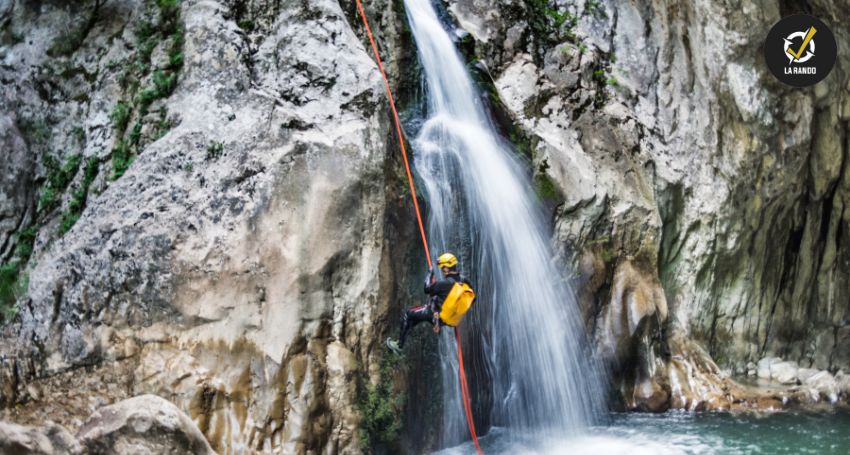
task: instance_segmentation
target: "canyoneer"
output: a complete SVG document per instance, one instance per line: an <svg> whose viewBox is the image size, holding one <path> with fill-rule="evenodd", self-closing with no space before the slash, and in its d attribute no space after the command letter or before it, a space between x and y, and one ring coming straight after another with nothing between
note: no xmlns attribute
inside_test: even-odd
<svg viewBox="0 0 850 455"><path fill-rule="evenodd" d="M401 353L407 336L411 328L421 322L426 321L432 324L435 333L439 333L441 325L457 326L476 298L469 281L460 276L458 269L458 259L451 253L443 253L438 260L438 266L442 272L443 278L439 280L435 280L433 269L429 270L425 282L424 291L429 297L427 303L406 310L401 317L400 334L398 341L387 338L386 343L388 348L397 354Z"/></svg>

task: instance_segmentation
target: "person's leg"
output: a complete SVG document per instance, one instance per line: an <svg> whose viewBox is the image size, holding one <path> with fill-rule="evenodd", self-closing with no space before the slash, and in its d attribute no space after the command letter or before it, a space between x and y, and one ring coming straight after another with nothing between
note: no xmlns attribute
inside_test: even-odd
<svg viewBox="0 0 850 455"><path fill-rule="evenodd" d="M427 304L409 309L404 313L402 317L399 341L399 348L403 347L408 333L411 328L420 322L427 321L431 322L433 318L433 311L430 305Z"/></svg>

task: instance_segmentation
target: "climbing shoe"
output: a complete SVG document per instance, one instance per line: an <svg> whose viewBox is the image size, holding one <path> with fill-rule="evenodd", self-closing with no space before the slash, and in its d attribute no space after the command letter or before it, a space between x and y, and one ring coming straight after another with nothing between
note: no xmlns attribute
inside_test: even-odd
<svg viewBox="0 0 850 455"><path fill-rule="evenodd" d="M400 347L397 341L390 339L392 338L387 338L386 341L386 345L390 351L391 350L394 354L401 355L402 352Z"/></svg>

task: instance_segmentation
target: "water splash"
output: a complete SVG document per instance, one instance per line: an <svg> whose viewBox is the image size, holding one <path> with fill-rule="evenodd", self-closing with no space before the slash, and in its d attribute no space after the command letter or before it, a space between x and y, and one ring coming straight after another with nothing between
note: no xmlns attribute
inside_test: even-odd
<svg viewBox="0 0 850 455"><path fill-rule="evenodd" d="M589 423L604 404L596 370L582 352L584 334L573 294L564 283L564 272L554 262L548 241L550 234L524 168L507 142L499 136L481 103L478 92L430 0L405 0L406 11L424 72L427 101L426 119L414 142L416 168L428 199L429 232L433 256L447 250L459 254L464 274L471 278L480 298L463 325L464 337L476 353L467 367L479 381L470 387L488 387L488 392L478 394L477 412L488 408L492 425L562 435L575 433ZM440 343L444 399L442 446L456 444L468 438L457 380L457 356L451 330L444 330Z"/></svg>

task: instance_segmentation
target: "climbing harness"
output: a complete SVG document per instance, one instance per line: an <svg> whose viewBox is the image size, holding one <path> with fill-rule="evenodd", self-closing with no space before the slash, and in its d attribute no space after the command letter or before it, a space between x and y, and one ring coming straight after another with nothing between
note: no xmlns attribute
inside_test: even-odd
<svg viewBox="0 0 850 455"><path fill-rule="evenodd" d="M408 180L422 242L424 248L429 269L433 268L426 236L415 190L414 184L405 145L400 121L392 94L388 78L385 71L370 27L361 0L355 0L370 42L378 67L383 78L393 116L395 127L401 150ZM470 434L478 455L484 455L479 444L474 424L462 354L459 329L454 327L456 342L458 350L459 374L464 410Z"/></svg>

